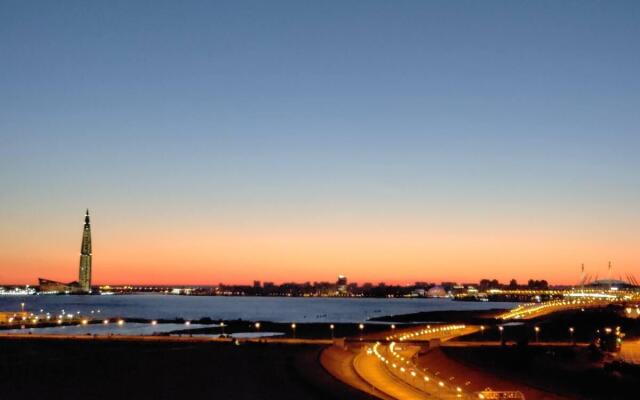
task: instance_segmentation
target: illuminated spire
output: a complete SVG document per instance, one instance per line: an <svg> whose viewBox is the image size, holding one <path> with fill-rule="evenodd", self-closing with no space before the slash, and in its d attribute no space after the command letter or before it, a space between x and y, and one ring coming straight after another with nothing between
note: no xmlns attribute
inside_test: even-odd
<svg viewBox="0 0 640 400"><path fill-rule="evenodd" d="M87 208L85 216L85 223L84 223L80 257L79 274L79 283L83 291L88 293L91 291L92 259L91 231L90 224L89 210Z"/></svg>

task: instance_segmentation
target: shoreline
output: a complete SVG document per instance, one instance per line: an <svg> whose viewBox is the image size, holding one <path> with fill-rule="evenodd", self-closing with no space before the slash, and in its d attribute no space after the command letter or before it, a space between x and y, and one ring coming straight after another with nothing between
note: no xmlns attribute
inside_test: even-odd
<svg viewBox="0 0 640 400"><path fill-rule="evenodd" d="M510 325L503 334L507 345L501 344L497 328L500 323L495 317L501 310L434 311L376 317L362 329L355 323L332 324L335 328L330 331L328 323L298 323L293 330L291 324L261 321L259 329L255 329L255 321L225 321L225 334L236 332L283 332L283 336L234 339L217 337L223 328L210 319L211 326L177 331L153 335L49 335L33 333L0 334L0 342L8 351L0 356L0 371L9 371L17 360L25 375L14 371L0 380L0 384L11 382L26 391L33 383L28 378L27 370L56 371L58 361L73 371L75 357L59 356L68 352L103 361L112 348L128 356L117 361L119 368L98 371L101 378L118 381L128 379L118 375L121 368L134 369L141 385L153 385L158 373L153 364L169 353L180 366L188 363L198 370L180 378L199 388L196 378L211 366L194 355L193 351L208 352L214 361L224 355L224 362L243 364L243 374L265 373L277 375L273 380L281 383L273 387L247 381L244 393L235 393L232 387L226 387L224 397L229 399L266 398L266 394L284 399L297 397L337 399L344 398L365 399L390 398L371 386L352 370L353 357L379 340L385 340L392 331L392 324L397 324L394 334L410 333L430 322L435 328L452 323L463 323L477 326L471 332L431 349L427 341L427 352L416 354L417 366L427 369L438 364L438 373L474 377L473 382L464 387L473 390L486 387L509 389L520 388L529 400L585 399L578 385L580 380L566 380L563 385L557 384L556 371L569 371L604 387L604 392L591 391L599 400L621 398L602 395L614 385L610 377L622 373L625 378L623 386L640 384L640 378L615 366L610 358L593 363L584 371L571 367L572 357L555 360L547 354L579 354L578 360L584 360L589 351L587 328L601 323L620 324L635 337L640 336L636 322L623 320L610 309L561 312ZM157 398L179 395L172 387L163 387L149 391L149 396L137 391L135 399ZM534 365L551 365L546 369L518 369L513 367L514 360L522 360L522 354L529 354L527 360L544 359L546 364L535 361ZM566 327L570 324L576 327L577 346L568 342ZM544 333L541 344L534 342L531 332L533 326L541 326ZM215 367L220 379L235 379L236 372ZM315 381L329 379L328 391L319 390ZM46 385L29 389L44 395L49 393ZM293 361L301 357L306 359L303 372ZM265 358L274 352L280 354L273 363ZM132 319L127 322L150 323L144 319ZM245 364L236 357L245 357L252 362ZM93 375L83 377L96 385ZM175 323L177 320L163 320L158 323ZM148 350L156 354L151 357L145 355ZM192 395L187 388L181 395ZM495 364L485 360L502 360ZM176 374L184 374L184 370L176 370ZM67 395L64 399L76 399ZM218 387L218 394L224 392Z"/></svg>

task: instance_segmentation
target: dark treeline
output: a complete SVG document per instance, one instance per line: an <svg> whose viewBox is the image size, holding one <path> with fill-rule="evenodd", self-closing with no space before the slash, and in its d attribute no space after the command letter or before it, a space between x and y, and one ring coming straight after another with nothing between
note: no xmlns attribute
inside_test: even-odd
<svg viewBox="0 0 640 400"><path fill-rule="evenodd" d="M519 284L514 278L507 284L501 284L498 280L494 279L482 279L478 287L479 291L484 291L492 289L514 290L521 289L525 289L544 290L549 288L549 283L545 280L535 280L531 279L525 284Z"/></svg>

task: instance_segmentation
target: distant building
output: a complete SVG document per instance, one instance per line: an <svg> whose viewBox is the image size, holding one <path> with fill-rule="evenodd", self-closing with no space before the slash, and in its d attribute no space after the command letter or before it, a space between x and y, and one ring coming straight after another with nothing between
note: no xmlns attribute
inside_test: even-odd
<svg viewBox="0 0 640 400"><path fill-rule="evenodd" d="M69 283L64 283L41 278L39 278L39 291L42 293L80 293L84 292L81 286L78 281L74 281Z"/></svg>
<svg viewBox="0 0 640 400"><path fill-rule="evenodd" d="M443 298L448 297L447 293L443 287L441 286L434 286L428 290L426 295L427 297L436 298Z"/></svg>
<svg viewBox="0 0 640 400"><path fill-rule="evenodd" d="M348 284L347 277L343 275L339 275L336 284L336 291L338 295L347 295L348 293Z"/></svg>
<svg viewBox="0 0 640 400"><path fill-rule="evenodd" d="M79 272L79 282L82 290L88 293L91 292L92 264L92 257L91 234L89 211L87 208L85 216L85 222L83 230L81 249Z"/></svg>
<svg viewBox="0 0 640 400"><path fill-rule="evenodd" d="M80 256L79 273L79 280L68 283L64 283L46 279L39 278L39 291L46 293L91 293L92 261L92 254L91 235L89 211L87 208L85 216Z"/></svg>
<svg viewBox="0 0 640 400"><path fill-rule="evenodd" d="M627 281L612 279L600 279L602 280L597 280L586 285L585 287L592 289L614 290L623 289L634 289L639 287Z"/></svg>

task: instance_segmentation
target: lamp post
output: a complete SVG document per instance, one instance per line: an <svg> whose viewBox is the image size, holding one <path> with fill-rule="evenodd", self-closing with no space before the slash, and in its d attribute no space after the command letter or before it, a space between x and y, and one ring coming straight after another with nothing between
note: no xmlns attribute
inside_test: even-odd
<svg viewBox="0 0 640 400"><path fill-rule="evenodd" d="M539 337L540 327L536 326L534 328L536 340L536 342L539 342Z"/></svg>
<svg viewBox="0 0 640 400"><path fill-rule="evenodd" d="M260 322L256 322L254 325L255 328L258 333L259 331L261 326Z"/></svg>
<svg viewBox="0 0 640 400"><path fill-rule="evenodd" d="M358 327L359 327L360 333L360 338L361 342L363 340L363 336L364 324L360 323Z"/></svg>
<svg viewBox="0 0 640 400"><path fill-rule="evenodd" d="M331 334L331 338L334 339L334 331L335 327L334 324L330 324L329 329L330 327Z"/></svg>
<svg viewBox="0 0 640 400"><path fill-rule="evenodd" d="M501 344L504 344L504 339L503 334L504 328L503 326L499 326L499 329L498 327L500 334L500 340Z"/></svg>
<svg viewBox="0 0 640 400"><path fill-rule="evenodd" d="M574 334L575 329L572 327L570 327L569 330L570 338L570 342L571 340L572 345L575 345Z"/></svg>
<svg viewBox="0 0 640 400"><path fill-rule="evenodd" d="M296 323L292 323L291 326L293 337L295 340L296 336Z"/></svg>
<svg viewBox="0 0 640 400"><path fill-rule="evenodd" d="M226 334L225 333L225 326L226 326L224 322L221 322L220 324L222 335Z"/></svg>
<svg viewBox="0 0 640 400"><path fill-rule="evenodd" d="M21 307L21 311L24 312L25 304L23 301L21 304L20 302Z"/></svg>

